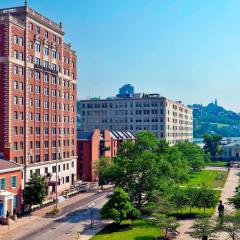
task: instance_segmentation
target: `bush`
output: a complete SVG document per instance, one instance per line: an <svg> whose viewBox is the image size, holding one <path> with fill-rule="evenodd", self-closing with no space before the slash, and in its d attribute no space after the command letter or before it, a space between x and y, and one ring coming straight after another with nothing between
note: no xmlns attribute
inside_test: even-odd
<svg viewBox="0 0 240 240"><path fill-rule="evenodd" d="M59 213L61 211L57 208L54 208L54 209L46 213L47 216L55 215Z"/></svg>

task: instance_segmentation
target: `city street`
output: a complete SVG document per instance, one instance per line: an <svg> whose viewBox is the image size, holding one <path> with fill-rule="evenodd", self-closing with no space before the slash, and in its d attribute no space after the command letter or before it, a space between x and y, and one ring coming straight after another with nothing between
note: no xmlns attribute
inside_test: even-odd
<svg viewBox="0 0 240 240"><path fill-rule="evenodd" d="M91 225L91 211L89 208L89 204L94 203L95 205L93 209L93 229L101 229L102 226L104 226L104 221L99 221L99 211L103 205L106 201L106 197L111 191L102 191L74 203L68 205L61 210L60 216L53 218L48 218L44 216L35 216L39 213L34 213L29 222L20 227L12 229L11 228L0 235L1 240L5 239L18 240L47 240L61 239L68 240L76 238L78 232L89 232Z"/></svg>

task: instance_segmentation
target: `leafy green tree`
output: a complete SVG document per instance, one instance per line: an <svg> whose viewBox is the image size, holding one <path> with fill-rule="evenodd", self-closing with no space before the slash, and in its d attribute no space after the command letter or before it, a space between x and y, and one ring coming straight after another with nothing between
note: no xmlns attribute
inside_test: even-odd
<svg viewBox="0 0 240 240"><path fill-rule="evenodd" d="M109 182L111 178L112 174L111 172L112 168L112 162L110 158L106 157L102 158L100 158L96 163L95 170L96 168L96 175L98 175L99 179L99 184L102 188L103 186L103 185Z"/></svg>
<svg viewBox="0 0 240 240"><path fill-rule="evenodd" d="M34 173L26 184L26 186L24 190L23 198L24 204L25 206L29 206L29 208L30 210L33 205L43 204L42 203L45 198L47 194L46 188L47 186L45 179L43 176L40 176Z"/></svg>
<svg viewBox="0 0 240 240"><path fill-rule="evenodd" d="M189 164L190 164L192 171L200 171L205 165L205 164L208 160L208 155L197 145L193 143L187 142L180 142L175 145L175 147L181 152L182 152L186 159Z"/></svg>
<svg viewBox="0 0 240 240"><path fill-rule="evenodd" d="M169 200L175 207L177 211L177 215L179 211L180 210L187 206L188 204L188 198L186 192L186 190L182 189L176 189L171 196Z"/></svg>
<svg viewBox="0 0 240 240"><path fill-rule="evenodd" d="M135 219L138 219L140 217L141 213L137 208L132 207L128 214L127 218L131 220L132 222L132 226L133 224Z"/></svg>
<svg viewBox="0 0 240 240"><path fill-rule="evenodd" d="M229 203L235 207L236 209L240 209L240 193L238 193L232 197L228 199Z"/></svg>
<svg viewBox="0 0 240 240"><path fill-rule="evenodd" d="M197 196L198 190L198 189L190 187L189 187L185 190L186 192L187 202L188 208L189 206L190 213L191 215L191 211L193 207L194 208L197 204L198 200L198 194Z"/></svg>
<svg viewBox="0 0 240 240"><path fill-rule="evenodd" d="M122 221L127 219L133 208L131 202L130 203L130 198L126 192L123 189L119 188L118 187L110 197L108 201L103 207L101 210L101 217L104 219L111 219L116 223L119 225Z"/></svg>
<svg viewBox="0 0 240 240"><path fill-rule="evenodd" d="M204 142L204 149L206 153L209 153L213 161L216 157L220 152L221 151L220 146L220 141L222 140L222 136L215 134L205 134L204 136L203 134Z"/></svg>
<svg viewBox="0 0 240 240"><path fill-rule="evenodd" d="M202 208L204 208L204 214L206 208L210 208L215 207L218 202L218 197L217 199L216 192L214 190L203 187L202 188L196 189L196 198L195 207Z"/></svg>
<svg viewBox="0 0 240 240"><path fill-rule="evenodd" d="M203 217L205 218L200 218L196 219L192 227L191 228L193 231L189 234L193 237L198 239L200 238L203 240L208 240L209 237L215 237L216 229L215 222L209 218Z"/></svg>
<svg viewBox="0 0 240 240"><path fill-rule="evenodd" d="M162 231L163 228L165 231L165 238L167 238L170 231L172 232L176 231L176 230L180 225L175 217L167 217L166 215L157 213L155 213L154 212L152 221L154 225L159 226L159 227Z"/></svg>

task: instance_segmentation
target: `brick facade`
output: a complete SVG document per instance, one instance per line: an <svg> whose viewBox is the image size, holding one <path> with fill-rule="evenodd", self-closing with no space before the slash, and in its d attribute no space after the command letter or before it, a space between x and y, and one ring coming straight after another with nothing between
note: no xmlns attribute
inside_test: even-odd
<svg viewBox="0 0 240 240"><path fill-rule="evenodd" d="M96 169L96 165L98 160L103 157L107 157L111 159L117 155L117 152L122 142L128 140L135 141L135 136L131 132L127 131L114 131L104 130L100 131L99 129L96 129L92 132L86 132L78 131L77 150L78 155L77 168L77 175L79 179L88 182L98 182L98 175Z"/></svg>
<svg viewBox="0 0 240 240"><path fill-rule="evenodd" d="M69 188L71 184L76 178L76 123L77 57L70 44L65 44L63 40L64 32L61 24L57 24L27 6L8 9L0 9L0 92L2 96L0 100L0 110L3 121L0 127L0 152L7 159L11 159L17 163L26 165L25 183L30 176L34 171L43 175L48 173L52 173L52 182L54 178L54 164L57 158L60 166L59 177L60 185L59 189L62 190ZM63 172L63 168L66 163L72 167L70 173Z"/></svg>

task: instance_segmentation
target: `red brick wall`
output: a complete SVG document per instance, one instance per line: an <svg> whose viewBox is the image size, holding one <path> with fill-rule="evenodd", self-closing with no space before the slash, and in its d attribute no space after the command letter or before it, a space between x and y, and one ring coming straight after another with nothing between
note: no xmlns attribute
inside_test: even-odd
<svg viewBox="0 0 240 240"><path fill-rule="evenodd" d="M22 172L20 171L15 171L11 172L5 173L0 173L0 178L6 178L6 191L13 193L15 196L17 193L18 197L18 209L16 210L20 211L21 209L21 197L22 199L21 191L22 185L21 187L22 181ZM15 188L11 188L10 184L11 180L11 176L17 176L17 187Z"/></svg>

